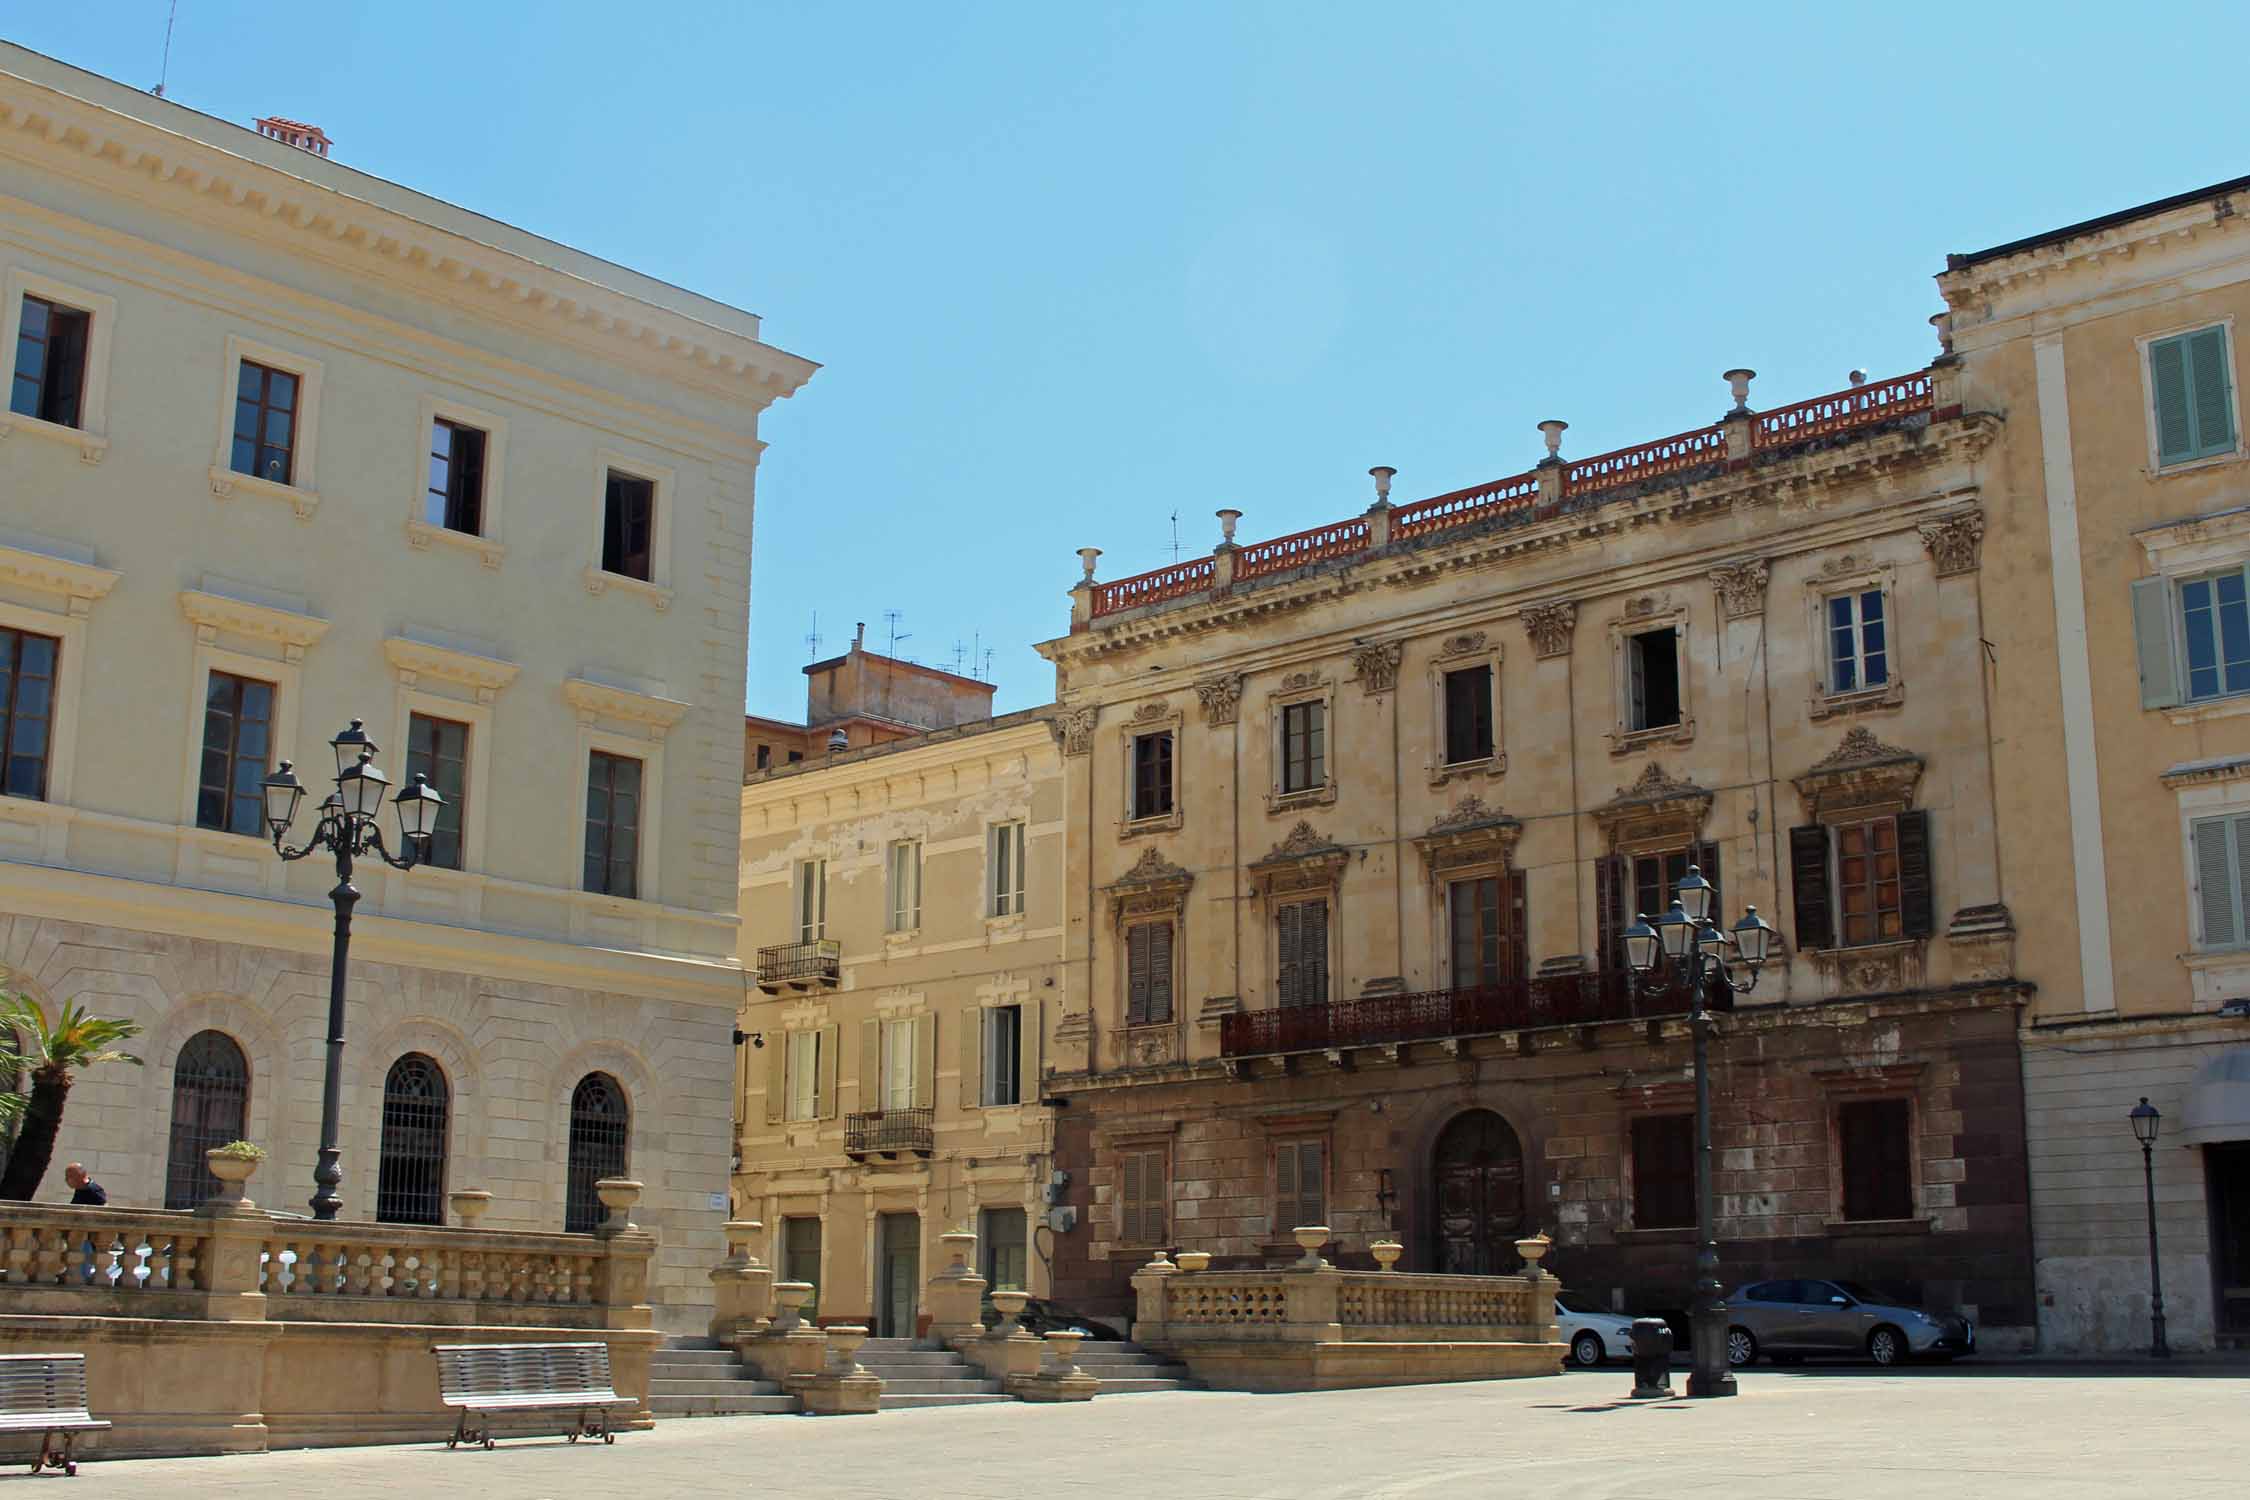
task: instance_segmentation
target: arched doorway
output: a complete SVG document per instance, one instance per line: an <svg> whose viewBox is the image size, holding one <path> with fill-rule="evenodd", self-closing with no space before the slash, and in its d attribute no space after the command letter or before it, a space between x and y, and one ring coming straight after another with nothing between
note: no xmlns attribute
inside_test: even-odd
<svg viewBox="0 0 2250 1500"><path fill-rule="evenodd" d="M444 1181L449 1121L449 1087L435 1060L421 1053L407 1053L394 1062L386 1078L383 1097L376 1214L378 1221L432 1225L443 1224Z"/></svg>
<svg viewBox="0 0 2250 1500"><path fill-rule="evenodd" d="M210 1173L203 1153L244 1138L249 1071L242 1049L226 1034L207 1029L190 1037L180 1050L175 1066L165 1188L165 1208L174 1210L191 1209L220 1194L223 1186Z"/></svg>
<svg viewBox="0 0 2250 1500"><path fill-rule="evenodd" d="M1454 1119L1440 1136L1433 1156L1435 1267L1441 1273L1499 1275L1514 1271L1520 1262L1513 1243L1522 1233L1525 1214L1523 1154L1516 1133L1500 1115L1487 1110L1472 1110Z"/></svg>
<svg viewBox="0 0 2250 1500"><path fill-rule="evenodd" d="M627 1167L630 1109L624 1090L612 1076L596 1071L579 1080L571 1099L567 1163L565 1232L591 1233L606 1214L593 1185L603 1178L623 1175Z"/></svg>

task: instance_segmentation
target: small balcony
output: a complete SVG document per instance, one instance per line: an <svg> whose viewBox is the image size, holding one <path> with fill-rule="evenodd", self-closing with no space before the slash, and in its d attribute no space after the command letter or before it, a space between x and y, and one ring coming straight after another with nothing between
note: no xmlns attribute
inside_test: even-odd
<svg viewBox="0 0 2250 1500"><path fill-rule="evenodd" d="M757 955L758 987L767 995L835 988L840 982L840 941L822 939L760 948Z"/></svg>
<svg viewBox="0 0 2250 1500"><path fill-rule="evenodd" d="M1221 1034L1222 1057L1231 1059L1454 1039L1488 1033L1684 1014L1685 1001L1665 991L1636 997L1621 973L1551 975L1520 982L1366 998L1332 1004L1252 1011L1224 1017Z"/></svg>
<svg viewBox="0 0 2250 1500"><path fill-rule="evenodd" d="M846 1153L856 1158L879 1155L897 1158L909 1152L925 1157L932 1153L934 1138L934 1108L920 1107L850 1114L846 1116Z"/></svg>

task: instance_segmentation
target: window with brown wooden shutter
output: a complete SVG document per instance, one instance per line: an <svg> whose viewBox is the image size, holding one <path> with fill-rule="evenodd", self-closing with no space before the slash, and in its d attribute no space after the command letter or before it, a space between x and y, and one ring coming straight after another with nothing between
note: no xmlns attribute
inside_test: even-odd
<svg viewBox="0 0 2250 1500"><path fill-rule="evenodd" d="M1834 946L1829 867L1829 829L1817 824L1792 828L1790 838L1791 868L1795 914L1795 944L1798 949L1820 949Z"/></svg>
<svg viewBox="0 0 2250 1500"><path fill-rule="evenodd" d="M1277 999L1282 1007L1325 1004L1328 1000L1328 908L1325 900L1284 904L1277 909Z"/></svg>
<svg viewBox="0 0 2250 1500"><path fill-rule="evenodd" d="M1640 1229L1677 1228L1695 1224L1695 1175L1693 1117L1685 1114L1639 1118L1631 1121L1631 1161L1633 1176L1633 1227Z"/></svg>
<svg viewBox="0 0 2250 1500"><path fill-rule="evenodd" d="M1850 1221L1901 1220L1913 1217L1911 1134L1911 1102L1905 1098L1844 1102L1837 1109L1837 1134L1841 1159L1843 1218Z"/></svg>
<svg viewBox="0 0 2250 1500"><path fill-rule="evenodd" d="M1324 1143L1314 1140L1281 1143L1275 1147L1275 1206L1270 1232L1276 1240L1299 1227L1325 1224Z"/></svg>
<svg viewBox="0 0 2250 1500"><path fill-rule="evenodd" d="M1168 1236L1169 1200L1166 1154L1163 1148L1127 1150L1119 1153L1118 1218L1119 1243L1135 1246L1163 1244Z"/></svg>
<svg viewBox="0 0 2250 1500"><path fill-rule="evenodd" d="M1127 930L1127 1025L1158 1024L1172 1019L1173 963L1173 930L1170 921L1140 923Z"/></svg>
<svg viewBox="0 0 2250 1500"><path fill-rule="evenodd" d="M1621 972L1628 968L1622 941L1622 931L1632 918L1624 909L1627 881L1621 869L1623 861L1616 855L1605 855L1595 859L1595 896L1597 920L1597 964L1604 969Z"/></svg>
<svg viewBox="0 0 2250 1500"><path fill-rule="evenodd" d="M1915 810L1898 814L1896 820L1901 927L1905 936L1911 938L1932 936L1935 931L1935 906L1928 811Z"/></svg>
<svg viewBox="0 0 2250 1500"><path fill-rule="evenodd" d="M1843 824L1833 829L1836 851L1834 893L1840 916L1841 944L1846 947L1892 941L1904 936L1897 820L1887 816L1860 822Z"/></svg>

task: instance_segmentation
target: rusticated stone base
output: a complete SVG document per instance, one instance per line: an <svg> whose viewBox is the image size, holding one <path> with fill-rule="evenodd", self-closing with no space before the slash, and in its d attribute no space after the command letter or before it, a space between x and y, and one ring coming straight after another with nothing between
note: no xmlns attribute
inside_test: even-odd
<svg viewBox="0 0 2250 1500"><path fill-rule="evenodd" d="M1553 1375L1560 1370L1566 1347L1559 1342L1398 1342L1346 1341L1256 1344L1227 1341L1168 1343L1162 1351L1187 1364L1194 1377L1213 1389L1266 1393L1451 1382Z"/></svg>

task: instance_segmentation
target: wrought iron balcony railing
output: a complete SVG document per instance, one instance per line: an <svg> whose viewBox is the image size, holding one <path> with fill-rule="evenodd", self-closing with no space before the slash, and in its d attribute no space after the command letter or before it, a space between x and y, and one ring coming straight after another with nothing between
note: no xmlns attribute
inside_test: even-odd
<svg viewBox="0 0 2250 1500"><path fill-rule="evenodd" d="M778 994L785 989L801 991L819 988L835 988L840 982L840 942L822 939L760 948L757 955L758 985L765 993Z"/></svg>
<svg viewBox="0 0 2250 1500"><path fill-rule="evenodd" d="M1226 1016L1221 1027L1222 1056L1231 1058L1437 1040L1504 1031L1683 1014L1685 1000L1665 992L1634 996L1624 974L1604 972L1541 977L1522 982L1374 997L1330 1004L1261 1010Z"/></svg>
<svg viewBox="0 0 2250 1500"><path fill-rule="evenodd" d="M850 1114L846 1116L846 1153L857 1156L880 1154L896 1155L910 1151L926 1156L933 1150L934 1109L929 1106Z"/></svg>

